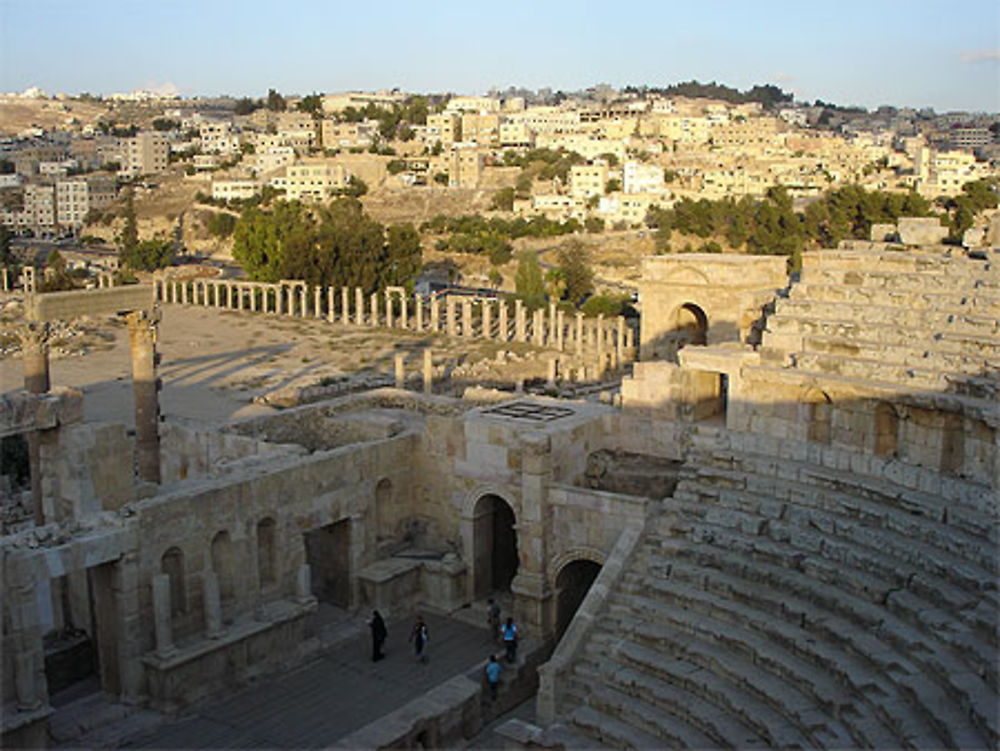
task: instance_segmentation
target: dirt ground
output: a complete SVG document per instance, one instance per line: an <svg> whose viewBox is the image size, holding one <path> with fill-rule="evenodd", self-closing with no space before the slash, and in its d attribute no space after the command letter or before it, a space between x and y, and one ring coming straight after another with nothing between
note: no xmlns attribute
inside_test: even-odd
<svg viewBox="0 0 1000 751"><path fill-rule="evenodd" d="M364 329L317 321L164 305L157 348L162 357L159 373L163 381L160 410L168 419L215 425L273 410L254 399L356 373L368 377L392 374L395 352L405 352L407 374L415 380L409 387L418 388L424 347L433 348L437 372L450 378L443 387L454 394L479 381L490 383L545 376L545 354L535 356L526 345L460 340L381 329ZM91 333L88 347L78 338L75 348L57 348L50 356L51 385L83 389L86 420L133 423L128 334L122 323L100 322L100 335ZM0 359L0 393L22 387L23 379L19 353L10 351ZM502 364L496 360L497 351L504 351Z"/></svg>

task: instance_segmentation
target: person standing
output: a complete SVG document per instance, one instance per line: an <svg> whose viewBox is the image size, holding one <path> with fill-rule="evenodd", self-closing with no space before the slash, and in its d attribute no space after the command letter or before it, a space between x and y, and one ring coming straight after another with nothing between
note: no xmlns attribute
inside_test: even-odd
<svg viewBox="0 0 1000 751"><path fill-rule="evenodd" d="M485 672L489 688L491 700L495 701L497 698L499 679L502 668L501 664L497 660L495 655L491 654L485 668Z"/></svg>
<svg viewBox="0 0 1000 751"><path fill-rule="evenodd" d="M372 639L372 661L377 662L385 657L382 651L383 645L387 637L387 629L384 621L378 610L373 610L371 618L368 623L371 631Z"/></svg>
<svg viewBox="0 0 1000 751"><path fill-rule="evenodd" d="M508 617L505 625L502 630L502 634L504 645L506 649L506 658L508 663L512 664L516 662L516 655L518 636L517 628L512 618Z"/></svg>
<svg viewBox="0 0 1000 751"><path fill-rule="evenodd" d="M500 606L493 598L489 598L488 605L487 620L492 633L493 642L499 642L501 635L501 610Z"/></svg>
<svg viewBox="0 0 1000 751"><path fill-rule="evenodd" d="M428 641L428 632L426 624L421 615L417 615L413 628L411 632L409 641L414 644L415 656L418 661L426 663L428 658L427 657L426 649Z"/></svg>

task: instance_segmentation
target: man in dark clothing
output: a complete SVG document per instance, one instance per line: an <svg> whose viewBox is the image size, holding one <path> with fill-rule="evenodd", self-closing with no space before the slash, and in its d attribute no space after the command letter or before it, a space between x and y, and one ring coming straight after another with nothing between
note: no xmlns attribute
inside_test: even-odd
<svg viewBox="0 0 1000 751"><path fill-rule="evenodd" d="M387 636L387 629L383 619L378 610L373 610L372 617L369 621L372 637L372 662L382 660L385 656L382 652L382 648Z"/></svg>

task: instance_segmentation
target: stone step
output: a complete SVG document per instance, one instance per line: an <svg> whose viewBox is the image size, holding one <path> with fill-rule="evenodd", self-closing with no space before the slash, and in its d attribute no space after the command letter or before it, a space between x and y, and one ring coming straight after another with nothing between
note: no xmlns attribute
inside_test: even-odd
<svg viewBox="0 0 1000 751"><path fill-rule="evenodd" d="M900 269L887 269L881 270L870 268L867 260L860 269L842 268L804 268L801 277L802 283L809 285L818 284L836 286L857 290L875 289L912 291L917 293L930 292L947 293L963 289L990 288L994 271L986 265L959 264L925 268L920 271Z"/></svg>
<svg viewBox="0 0 1000 751"><path fill-rule="evenodd" d="M966 336L961 338L945 333L935 334L933 338L917 337L911 332L909 337L898 341L881 341L867 335L874 332L861 332L848 337L824 334L804 334L800 346L791 352L797 363L806 354L851 357L863 360L877 360L888 364L899 365L920 370L930 369L953 373L979 373L990 367L1000 363L1000 332L993 338Z"/></svg>
<svg viewBox="0 0 1000 751"><path fill-rule="evenodd" d="M936 275L946 273L956 276L995 277L997 273L996 264L984 259L970 257L960 248L944 250L914 251L836 248L809 252L803 256L804 273L832 270L846 273L880 275L895 275L901 273L911 273Z"/></svg>
<svg viewBox="0 0 1000 751"><path fill-rule="evenodd" d="M615 687L604 685L593 686L588 697L588 705L599 710L617 717L622 721L648 735L660 739L665 747L685 749L700 749L717 747L720 742L692 727L679 715L662 709L653 696L645 692L619 690L629 684L616 683ZM745 739L752 745L760 745L761 738L748 733Z"/></svg>
<svg viewBox="0 0 1000 751"><path fill-rule="evenodd" d="M606 748L627 749L660 749L665 747L662 739L647 734L630 726L611 715L606 714L587 705L575 708L570 715L570 725Z"/></svg>
<svg viewBox="0 0 1000 751"><path fill-rule="evenodd" d="M708 592L668 581L650 582L645 588L655 600L638 593L628 599L634 609L656 619L652 639L670 638L668 624L678 632L710 635L684 646L683 658L715 672L723 672L760 695L773 706L780 703L786 716L794 717L799 727L811 731L834 728L836 721L848 708L861 718L875 715L871 697L885 693L892 687L878 672L866 667L850 654L809 649L817 635L783 622L780 614L764 613L717 596L720 591ZM874 737L855 737L852 744L873 745L876 740L884 744L891 735L890 729L886 728ZM822 723L816 719L817 713L825 719Z"/></svg>
<svg viewBox="0 0 1000 751"><path fill-rule="evenodd" d="M992 364L984 358L981 362L951 371L944 372L931 364L926 366L899 364L876 359L808 351L800 348L789 352L791 367L801 372L871 381L901 386L910 389L948 392L955 377L963 375L974 377Z"/></svg>
<svg viewBox="0 0 1000 751"><path fill-rule="evenodd" d="M927 295L916 298L912 295L896 295L877 300L869 299L860 310L855 302L815 300L804 298L781 298L776 300L774 313L767 318L768 324L772 322L800 319L814 321L854 321L859 319L867 321L890 322L895 326L915 329L944 330L983 335L1000 333L997 316L990 313L1000 309L1000 300L981 300L965 297L956 305L950 296Z"/></svg>

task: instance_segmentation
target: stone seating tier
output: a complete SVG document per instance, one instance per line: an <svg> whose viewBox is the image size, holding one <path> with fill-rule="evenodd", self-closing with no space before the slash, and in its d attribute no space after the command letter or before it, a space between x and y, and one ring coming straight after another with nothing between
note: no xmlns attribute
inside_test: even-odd
<svg viewBox="0 0 1000 751"><path fill-rule="evenodd" d="M941 285L930 289L915 283L909 288L902 286L895 288L845 286L819 281L803 281L791 286L786 300L797 301L840 302L854 301L861 303L889 307L902 307L908 305L922 309L954 309L986 312L997 309L1000 292L980 282L970 283L966 286L953 282L949 285Z"/></svg>
<svg viewBox="0 0 1000 751"><path fill-rule="evenodd" d="M944 272L959 273L968 268L978 273L996 273L997 265L991 262L967 257L961 249L956 248L952 251L923 253L911 251L882 251L862 250L858 251L830 249L806 253L803 258L803 266L806 271L817 271L823 269L850 271L866 273L886 272L894 274L903 273L926 273L935 274Z"/></svg>
<svg viewBox="0 0 1000 751"><path fill-rule="evenodd" d="M862 320L888 323L894 326L932 330L945 330L983 336L1000 334L1000 301L966 298L959 304L949 308L950 299L941 300L942 305L925 305L909 296L897 296L877 301L866 299L861 310L853 299L829 301L813 297L801 298L795 297L776 299L775 310L768 320L793 320L798 319L832 321L856 320L863 314Z"/></svg>

